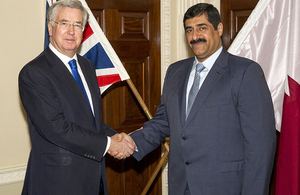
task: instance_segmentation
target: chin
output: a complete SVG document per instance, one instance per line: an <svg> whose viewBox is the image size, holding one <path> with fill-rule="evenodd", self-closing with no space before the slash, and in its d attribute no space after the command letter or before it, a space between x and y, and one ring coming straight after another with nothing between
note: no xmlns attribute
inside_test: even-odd
<svg viewBox="0 0 300 195"><path fill-rule="evenodd" d="M203 58L205 54L204 52L194 52L195 56L197 56L199 58Z"/></svg>
<svg viewBox="0 0 300 195"><path fill-rule="evenodd" d="M66 46L65 49L68 50L77 50L78 47L73 45L71 46Z"/></svg>
<svg viewBox="0 0 300 195"><path fill-rule="evenodd" d="M202 47L203 48L198 48L200 47L196 48L193 48L193 53L195 53L197 55L203 55L206 51L206 49Z"/></svg>

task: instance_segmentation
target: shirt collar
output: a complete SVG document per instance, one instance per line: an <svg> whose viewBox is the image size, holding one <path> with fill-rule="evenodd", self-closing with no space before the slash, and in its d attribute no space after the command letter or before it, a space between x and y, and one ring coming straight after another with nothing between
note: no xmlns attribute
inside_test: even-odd
<svg viewBox="0 0 300 195"><path fill-rule="evenodd" d="M76 54L71 58L61 53L60 53L50 42L49 47L54 54L66 65L68 65L68 62L73 59L75 59L77 62L78 64L77 56Z"/></svg>
<svg viewBox="0 0 300 195"><path fill-rule="evenodd" d="M223 48L223 46L221 46L217 51L203 62L201 63L205 66L205 70L210 70L217 59L221 53L221 52ZM195 59L194 64L195 64L199 63L196 56L195 55Z"/></svg>

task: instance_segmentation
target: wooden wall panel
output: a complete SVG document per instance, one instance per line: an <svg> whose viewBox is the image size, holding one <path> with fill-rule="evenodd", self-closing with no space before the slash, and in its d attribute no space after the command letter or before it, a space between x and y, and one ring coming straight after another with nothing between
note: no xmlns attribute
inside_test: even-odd
<svg viewBox="0 0 300 195"><path fill-rule="evenodd" d="M149 109L151 114L154 115L156 111L156 107L160 102L161 83L160 72L160 0L86 0L89 6L110 43L122 62L132 81L138 91ZM108 155L106 159L106 165L109 194L116 194L120 195L124 194L137 195L141 193L146 185L160 158L161 154L160 147L146 156L142 161L138 162L132 157L125 160L118 161ZM103 110L104 122L119 132L129 133L141 127L148 119L131 90L126 82L119 82L114 84L102 94L103 100ZM161 194L161 178L159 175L148 193L152 195L157 195Z"/></svg>
<svg viewBox="0 0 300 195"><path fill-rule="evenodd" d="M236 36L238 32L242 27L245 22L250 15L252 11L255 7L259 0L221 0L221 6L220 10L221 14L221 19L224 26L224 30L222 38L223 42L223 45L227 50Z"/></svg>

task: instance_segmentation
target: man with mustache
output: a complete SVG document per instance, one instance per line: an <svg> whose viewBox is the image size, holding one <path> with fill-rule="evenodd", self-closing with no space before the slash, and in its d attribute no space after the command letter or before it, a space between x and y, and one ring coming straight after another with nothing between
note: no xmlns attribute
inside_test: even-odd
<svg viewBox="0 0 300 195"><path fill-rule="evenodd" d="M191 58L179 61L171 65L166 73L161 101L154 118L144 124L143 129L135 131L131 135L137 147L133 155L136 159L140 160L147 154L159 146L166 137L170 137L170 146L168 170L169 195L222 195L226 194L235 195L241 194L246 195L260 195L267 194L273 165L276 144L274 112L270 93L262 69L256 62L229 54L223 47L221 38L223 31L223 27L218 10L210 4L200 3L189 8L185 14L183 22L187 41L195 56Z"/></svg>

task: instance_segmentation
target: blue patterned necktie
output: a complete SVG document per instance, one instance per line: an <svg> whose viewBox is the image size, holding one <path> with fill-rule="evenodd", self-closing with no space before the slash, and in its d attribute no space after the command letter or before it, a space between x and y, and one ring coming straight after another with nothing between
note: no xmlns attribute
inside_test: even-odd
<svg viewBox="0 0 300 195"><path fill-rule="evenodd" d="M76 60L74 59L72 60L71 60L67 63L70 65L72 73L73 76L76 81L81 89L84 95L86 100L88 103L91 109L91 106L86 92L80 76L78 72L77 67Z"/></svg>
<svg viewBox="0 0 300 195"><path fill-rule="evenodd" d="M198 63L196 66L196 70L193 84L190 90L188 98L188 102L186 116L186 120L188 116L190 112L190 111L195 99L197 94L199 90L200 80L201 79L200 75L201 71L202 71L206 68L205 67L202 63Z"/></svg>

